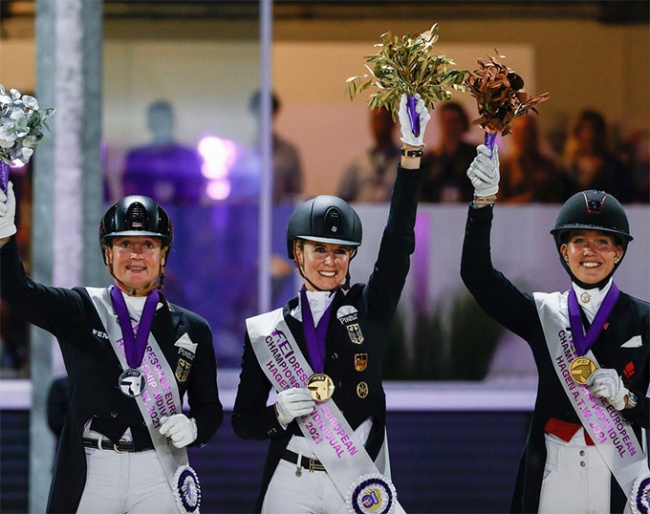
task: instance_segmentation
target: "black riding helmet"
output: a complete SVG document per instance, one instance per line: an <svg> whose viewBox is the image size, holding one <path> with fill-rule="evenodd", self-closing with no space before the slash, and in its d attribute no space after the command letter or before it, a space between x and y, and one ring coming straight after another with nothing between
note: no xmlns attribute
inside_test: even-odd
<svg viewBox="0 0 650 514"><path fill-rule="evenodd" d="M624 257L628 244L633 238L630 234L627 216L620 202L613 196L603 191L597 190L587 190L575 194L566 201L559 212L554 228L550 231L554 238L562 264L575 281L575 278L561 255L560 249L562 245L568 242L568 235L575 230L596 230L613 236L621 245L624 252L622 257L614 267L616 269ZM611 275L602 282L606 283Z"/></svg>
<svg viewBox="0 0 650 514"><path fill-rule="evenodd" d="M340 198L329 195L320 195L303 203L296 208L290 218L287 229L287 251L289 259L294 259L293 248L294 239L302 239L324 243L360 246L362 241L362 228L359 216L349 204Z"/></svg>
<svg viewBox="0 0 650 514"><path fill-rule="evenodd" d="M104 248L109 245L112 238L124 236L151 236L161 238L163 247L171 248L173 240L173 230L171 220L165 210L152 199L146 196L132 195L123 198L107 210L100 223L99 232L99 240L105 265L107 265Z"/></svg>

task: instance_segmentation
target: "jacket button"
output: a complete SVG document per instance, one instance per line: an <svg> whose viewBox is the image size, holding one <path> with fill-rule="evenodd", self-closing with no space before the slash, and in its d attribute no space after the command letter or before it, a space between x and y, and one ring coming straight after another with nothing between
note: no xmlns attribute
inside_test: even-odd
<svg viewBox="0 0 650 514"><path fill-rule="evenodd" d="M339 356L337 352L335 352L331 355L331 359L335 359L334 360L339 358Z"/></svg>
<svg viewBox="0 0 650 514"><path fill-rule="evenodd" d="M113 411L110 414L111 418L116 418L118 414L117 412Z"/></svg>
<svg viewBox="0 0 650 514"><path fill-rule="evenodd" d="M338 383L337 381L337 388L341 388L343 384L341 384L343 383L339 381Z"/></svg>

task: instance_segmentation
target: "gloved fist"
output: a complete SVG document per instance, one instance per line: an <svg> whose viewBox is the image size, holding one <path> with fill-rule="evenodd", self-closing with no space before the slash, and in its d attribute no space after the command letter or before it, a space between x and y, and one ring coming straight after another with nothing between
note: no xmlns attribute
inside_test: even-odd
<svg viewBox="0 0 650 514"><path fill-rule="evenodd" d="M398 114L400 123L401 137L401 141L412 146L424 146L424 135L426 127L431 117L429 112L425 105L424 101L419 94L415 95L416 101L415 110L420 118L420 132L418 136L413 133L407 107L407 95L402 93Z"/></svg>
<svg viewBox="0 0 650 514"><path fill-rule="evenodd" d="M315 403L311 396L310 391L306 388L293 388L279 392L275 406L277 414L277 418L280 424L287 425L297 417L304 416L312 412L315 408Z"/></svg>
<svg viewBox="0 0 650 514"><path fill-rule="evenodd" d="M497 193L500 178L498 148L495 144L492 151L485 145L479 145L477 148L477 154L467 171L467 175L474 187L475 195L479 197L484 197L493 195Z"/></svg>
<svg viewBox="0 0 650 514"><path fill-rule="evenodd" d="M0 188L0 239L8 237L16 233L17 232L15 224L16 198L14 194L12 182L8 182L7 195Z"/></svg>
<svg viewBox="0 0 650 514"><path fill-rule="evenodd" d="M629 393L628 389L624 386L622 379L614 369L602 368L598 368L587 378L587 385L592 395L600 398L604 398L618 411L625 409L625 398Z"/></svg>
<svg viewBox="0 0 650 514"><path fill-rule="evenodd" d="M159 431L160 434L170 439L173 445L178 448L182 448L192 443L197 437L198 431L195 419L189 418L183 414L175 414L169 417L163 415L160 420L161 424Z"/></svg>

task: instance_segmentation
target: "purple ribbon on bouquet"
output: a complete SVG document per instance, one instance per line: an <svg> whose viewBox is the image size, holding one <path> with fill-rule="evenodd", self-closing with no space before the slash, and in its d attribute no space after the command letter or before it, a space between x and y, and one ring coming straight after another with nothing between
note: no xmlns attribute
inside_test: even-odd
<svg viewBox="0 0 650 514"><path fill-rule="evenodd" d="M414 135L417 137L420 135L420 117L416 110L416 97L408 95L407 98L407 110L411 124L411 128Z"/></svg>
<svg viewBox="0 0 650 514"><path fill-rule="evenodd" d="M9 176L9 172L10 166L0 159L0 187L4 193L7 193L8 184Z"/></svg>
<svg viewBox="0 0 650 514"><path fill-rule="evenodd" d="M486 132L484 138L484 143L492 152L496 140L497 134L496 132L492 133Z"/></svg>

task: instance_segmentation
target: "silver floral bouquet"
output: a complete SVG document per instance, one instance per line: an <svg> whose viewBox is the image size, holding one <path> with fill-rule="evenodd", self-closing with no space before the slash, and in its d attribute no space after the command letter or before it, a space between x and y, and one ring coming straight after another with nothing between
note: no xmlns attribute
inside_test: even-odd
<svg viewBox="0 0 650 514"><path fill-rule="evenodd" d="M34 152L34 148L44 137L43 128L48 129L47 121L55 111L54 107L41 109L35 97L27 95L21 95L20 91L11 88L8 93L0 83L0 187L6 192L9 166L21 166L27 164Z"/></svg>

